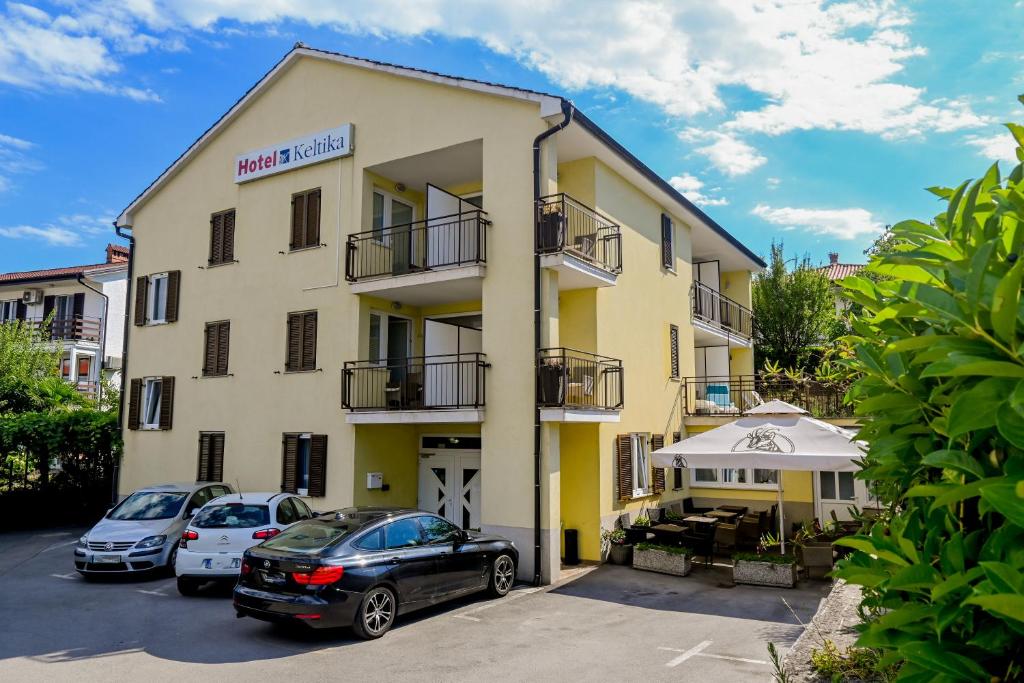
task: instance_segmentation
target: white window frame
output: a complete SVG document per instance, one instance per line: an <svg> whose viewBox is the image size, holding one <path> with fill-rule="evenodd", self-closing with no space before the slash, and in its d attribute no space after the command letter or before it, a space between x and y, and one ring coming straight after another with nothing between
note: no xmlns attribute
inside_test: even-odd
<svg viewBox="0 0 1024 683"><path fill-rule="evenodd" d="M73 368L76 380L76 382L87 382L91 380L93 369L96 362L96 358L95 354L89 353L76 353L74 359ZM89 358L90 368L89 373L84 377L79 373L80 363L83 358Z"/></svg>
<svg viewBox="0 0 1024 683"><path fill-rule="evenodd" d="M392 201L407 206L410 210L411 222L416 222L416 205L405 199L378 187L374 187L372 192L374 196L381 195L383 203L381 216L382 224L379 228L373 226L372 203L373 199L371 199L371 229L374 233L374 241L383 244L390 244L390 235L384 234L388 228L393 226L393 208Z"/></svg>
<svg viewBox="0 0 1024 683"><path fill-rule="evenodd" d="M166 323L167 296L169 280L169 273L165 272L151 275L147 278L146 319L147 324L162 324ZM161 296L157 297L156 293L160 280L163 283L160 292ZM161 315L157 317L158 305L162 307Z"/></svg>
<svg viewBox="0 0 1024 683"><path fill-rule="evenodd" d="M818 480L818 488L820 501L830 503L857 503L858 501L855 473L851 472L840 472L828 470L823 470L817 472ZM849 498L841 498L840 475L849 475L853 486L853 495ZM831 498L826 498L821 483L822 476L827 474L833 475L832 476L836 496Z"/></svg>
<svg viewBox="0 0 1024 683"><path fill-rule="evenodd" d="M148 377L143 379L139 423L140 429L155 430L160 428L160 415L162 399L162 377ZM147 421L152 412L154 422Z"/></svg>
<svg viewBox="0 0 1024 683"><path fill-rule="evenodd" d="M759 490L770 490L774 491L778 489L778 481L770 483L754 483L754 469L768 469L766 468L690 468L690 488L748 489ZM725 482L725 470L743 471L746 482ZM697 479L697 469L705 470L710 469L715 471L716 481L701 481ZM776 472L778 470L770 470Z"/></svg>
<svg viewBox="0 0 1024 683"><path fill-rule="evenodd" d="M17 319L17 307L21 300L15 299L10 300L0 300L0 324L13 321Z"/></svg>
<svg viewBox="0 0 1024 683"><path fill-rule="evenodd" d="M296 495L301 496L308 496L308 490L310 473L311 445L312 433L304 433L298 435L297 439L296 454ZM303 472L303 444L305 444L305 472ZM305 482L305 487L301 486Z"/></svg>
<svg viewBox="0 0 1024 683"><path fill-rule="evenodd" d="M53 312L54 320L62 321L71 319L74 315L74 295L55 295L54 298Z"/></svg>
<svg viewBox="0 0 1024 683"><path fill-rule="evenodd" d="M653 494L653 479L650 461L650 433L630 433L631 455L631 463L633 470L633 481L634 487L632 493L633 499Z"/></svg>

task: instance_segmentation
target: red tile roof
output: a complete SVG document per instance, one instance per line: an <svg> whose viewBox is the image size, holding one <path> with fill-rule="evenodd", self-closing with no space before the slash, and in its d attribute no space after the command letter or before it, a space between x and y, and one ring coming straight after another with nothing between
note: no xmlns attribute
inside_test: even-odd
<svg viewBox="0 0 1024 683"><path fill-rule="evenodd" d="M128 249L119 245L108 244L107 249L107 261L103 263L82 265L27 271L4 273L0 274L0 283L7 283L23 281L38 281L50 279L67 279L90 270L127 263Z"/></svg>
<svg viewBox="0 0 1024 683"><path fill-rule="evenodd" d="M866 266L863 264L853 264L831 263L818 269L831 281L835 281L860 272Z"/></svg>

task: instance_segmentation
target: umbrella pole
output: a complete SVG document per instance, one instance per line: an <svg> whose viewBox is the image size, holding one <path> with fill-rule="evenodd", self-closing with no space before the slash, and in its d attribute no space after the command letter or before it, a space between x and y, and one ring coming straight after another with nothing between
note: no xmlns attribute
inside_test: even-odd
<svg viewBox="0 0 1024 683"><path fill-rule="evenodd" d="M777 487L778 493L778 511L779 527L781 550L781 554L785 554L784 518L783 505L783 495L782 472L781 470L777 470L777 477L778 483Z"/></svg>

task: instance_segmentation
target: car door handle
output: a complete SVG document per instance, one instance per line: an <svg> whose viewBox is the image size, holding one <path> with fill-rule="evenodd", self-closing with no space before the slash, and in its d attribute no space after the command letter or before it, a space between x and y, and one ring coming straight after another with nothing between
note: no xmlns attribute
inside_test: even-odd
<svg viewBox="0 0 1024 683"><path fill-rule="evenodd" d="M400 564L403 558L396 556L388 559L388 563L391 564Z"/></svg>

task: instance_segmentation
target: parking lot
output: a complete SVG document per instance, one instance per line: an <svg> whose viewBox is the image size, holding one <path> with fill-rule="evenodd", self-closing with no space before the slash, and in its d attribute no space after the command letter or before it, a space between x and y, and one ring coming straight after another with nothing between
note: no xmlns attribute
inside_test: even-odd
<svg viewBox="0 0 1024 683"><path fill-rule="evenodd" d="M772 679L766 643L775 642L783 652L800 634L829 588L824 582L803 582L798 589L784 590L730 585L728 568L698 569L685 579L606 565L550 589L519 587L503 600L465 599L399 619L394 630L378 641L358 641L347 632L306 632L235 617L228 590L210 591L198 598L181 598L169 576L87 583L72 569L71 550L81 530L0 534L0 615L0 680L110 681L131 678L150 681L186 680L194 675L221 681L245 680L371 678L394 680L641 680L766 681Z"/></svg>

